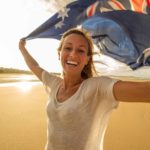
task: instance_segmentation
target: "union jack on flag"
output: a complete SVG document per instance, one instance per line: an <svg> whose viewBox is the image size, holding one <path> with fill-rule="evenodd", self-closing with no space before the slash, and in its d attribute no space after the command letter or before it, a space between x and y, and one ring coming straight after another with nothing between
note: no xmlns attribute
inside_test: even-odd
<svg viewBox="0 0 150 150"><path fill-rule="evenodd" d="M147 13L145 14L149 13L150 5L150 0L104 0L105 7L111 10L130 10L142 13Z"/></svg>

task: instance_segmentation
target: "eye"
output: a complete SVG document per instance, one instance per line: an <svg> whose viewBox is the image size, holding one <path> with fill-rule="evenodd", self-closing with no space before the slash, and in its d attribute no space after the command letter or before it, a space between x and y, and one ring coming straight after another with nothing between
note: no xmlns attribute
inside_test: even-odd
<svg viewBox="0 0 150 150"><path fill-rule="evenodd" d="M81 54L85 54L85 50L81 49L78 49L78 52Z"/></svg>
<svg viewBox="0 0 150 150"><path fill-rule="evenodd" d="M66 51L70 51L71 49L71 47L64 47L63 49Z"/></svg>

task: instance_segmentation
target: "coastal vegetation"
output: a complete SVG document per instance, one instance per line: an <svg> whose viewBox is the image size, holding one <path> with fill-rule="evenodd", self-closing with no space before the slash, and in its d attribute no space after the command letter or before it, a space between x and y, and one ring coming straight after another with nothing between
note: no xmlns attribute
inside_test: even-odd
<svg viewBox="0 0 150 150"><path fill-rule="evenodd" d="M0 74L5 73L5 74L8 73L15 73L28 74L32 74L32 72L30 71L18 69L14 68L10 68L0 67Z"/></svg>

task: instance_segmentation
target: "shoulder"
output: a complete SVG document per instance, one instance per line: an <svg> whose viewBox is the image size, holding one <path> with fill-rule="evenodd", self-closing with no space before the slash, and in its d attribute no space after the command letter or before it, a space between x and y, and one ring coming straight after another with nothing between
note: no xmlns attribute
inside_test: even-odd
<svg viewBox="0 0 150 150"><path fill-rule="evenodd" d="M97 84L104 85L102 84L114 83L118 81L119 80L106 76L98 76L100 77L95 77L89 78L86 80L87 84Z"/></svg>
<svg viewBox="0 0 150 150"><path fill-rule="evenodd" d="M47 85L50 84L58 83L62 80L59 75L52 73L47 72L49 71L44 70L42 73L42 82Z"/></svg>
<svg viewBox="0 0 150 150"><path fill-rule="evenodd" d="M83 89L85 94L84 94L86 98L88 98L89 100L89 98L94 100L94 99L99 102L104 100L105 102L109 102L109 104L113 106L118 106L115 104L117 104L115 99L113 91L114 85L118 80L119 82L119 80L106 76L102 76L98 77L93 77L86 80L84 84L84 89Z"/></svg>
<svg viewBox="0 0 150 150"><path fill-rule="evenodd" d="M93 77L86 80L84 84L84 88L88 90L86 91L91 91L95 92L97 91L105 93L107 91L112 91L114 87L115 83L119 80L106 76L100 76L98 77Z"/></svg>

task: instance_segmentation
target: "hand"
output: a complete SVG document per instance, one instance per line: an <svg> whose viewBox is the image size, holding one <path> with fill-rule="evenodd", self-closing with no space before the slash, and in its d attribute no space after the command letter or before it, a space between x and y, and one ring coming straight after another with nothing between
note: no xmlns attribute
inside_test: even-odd
<svg viewBox="0 0 150 150"><path fill-rule="evenodd" d="M19 48L20 50L24 50L25 49L26 41L24 39L20 39L19 44Z"/></svg>

